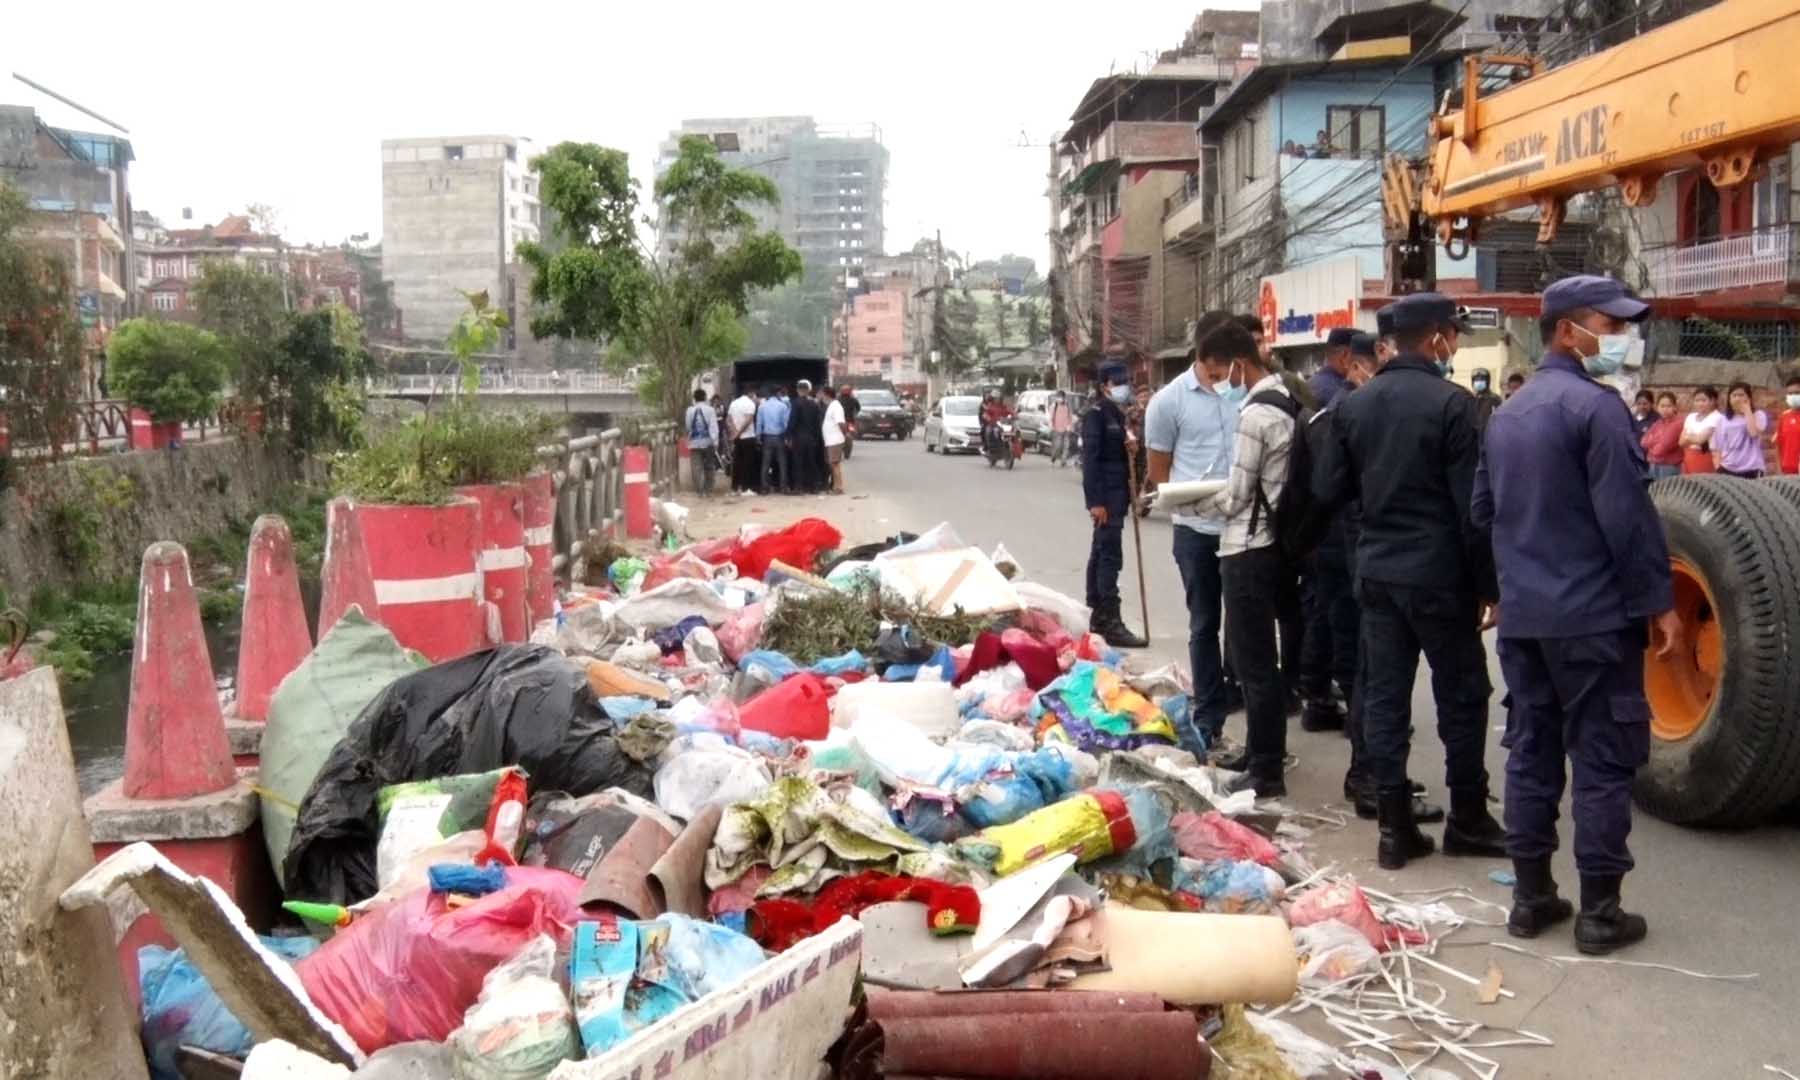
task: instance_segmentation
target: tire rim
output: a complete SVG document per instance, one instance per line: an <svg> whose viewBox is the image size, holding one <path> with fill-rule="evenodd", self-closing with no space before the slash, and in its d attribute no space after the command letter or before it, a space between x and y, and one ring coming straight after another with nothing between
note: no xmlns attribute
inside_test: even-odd
<svg viewBox="0 0 1800 1080"><path fill-rule="evenodd" d="M1718 691L1724 665L1724 641L1716 604L1701 572L1690 563L1678 558L1671 558L1674 610L1682 622L1683 642L1675 657L1659 659L1653 647L1647 654L1645 669L1646 694L1652 709L1652 734L1658 739L1672 742L1687 739L1705 726Z"/></svg>

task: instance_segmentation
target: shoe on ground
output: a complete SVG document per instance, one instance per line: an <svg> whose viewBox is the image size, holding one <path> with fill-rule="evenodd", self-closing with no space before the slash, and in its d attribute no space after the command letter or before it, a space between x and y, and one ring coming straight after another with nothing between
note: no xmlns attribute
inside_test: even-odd
<svg viewBox="0 0 1800 1080"><path fill-rule="evenodd" d="M1620 875L1595 876L1583 875L1581 879L1581 910L1573 930L1578 951L1588 955L1604 955L1644 940L1647 935L1647 922L1643 916L1626 912L1621 908L1619 895L1622 879Z"/></svg>
<svg viewBox="0 0 1800 1080"><path fill-rule="evenodd" d="M1225 783L1226 794L1233 794L1245 790L1253 790L1257 799L1284 798L1288 794L1283 775L1260 775L1255 772L1245 772Z"/></svg>
<svg viewBox="0 0 1800 1080"><path fill-rule="evenodd" d="M1507 918L1507 931L1510 936L1529 939L1573 917L1574 907L1570 901L1559 896L1551 871L1550 858L1513 859L1515 881L1512 907Z"/></svg>
<svg viewBox="0 0 1800 1080"><path fill-rule="evenodd" d="M1451 811L1445 826L1442 849L1446 855L1488 857L1496 858L1505 857L1505 831L1488 810L1486 789L1452 793Z"/></svg>
<svg viewBox="0 0 1800 1080"><path fill-rule="evenodd" d="M1317 732L1343 730L1348 714L1329 698L1315 698L1306 702L1301 717L1301 729L1308 732Z"/></svg>
<svg viewBox="0 0 1800 1080"><path fill-rule="evenodd" d="M1443 806L1430 802L1421 796L1415 794L1412 798L1412 809L1413 821L1418 824L1433 824L1445 820L1446 812ZM1358 817L1365 820L1377 820L1379 815L1378 802L1372 781L1364 792L1351 796L1355 812Z"/></svg>
<svg viewBox="0 0 1800 1080"><path fill-rule="evenodd" d="M1247 750L1240 747L1228 749L1221 747L1215 750L1212 761L1214 767L1228 771L1237 772L1243 772L1247 770L1249 763L1249 756Z"/></svg>
<svg viewBox="0 0 1800 1080"><path fill-rule="evenodd" d="M1396 870L1403 869L1410 860L1428 856L1436 850L1432 838L1419 831L1412 815L1413 795L1403 787L1379 792L1378 801L1378 843L1377 862L1383 869Z"/></svg>

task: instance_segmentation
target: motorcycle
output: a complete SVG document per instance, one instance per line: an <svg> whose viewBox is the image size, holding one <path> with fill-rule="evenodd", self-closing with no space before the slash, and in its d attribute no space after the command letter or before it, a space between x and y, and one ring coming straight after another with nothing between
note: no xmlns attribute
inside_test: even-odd
<svg viewBox="0 0 1800 1080"><path fill-rule="evenodd" d="M1012 469L1023 453L1022 443L1015 421L1003 420L988 426L984 449L990 468L995 467L1003 461L1007 469Z"/></svg>

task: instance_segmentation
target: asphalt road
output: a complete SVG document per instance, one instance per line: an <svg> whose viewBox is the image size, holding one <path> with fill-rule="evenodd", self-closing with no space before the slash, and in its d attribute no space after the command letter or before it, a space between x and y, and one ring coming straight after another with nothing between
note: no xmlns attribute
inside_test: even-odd
<svg viewBox="0 0 1800 1080"><path fill-rule="evenodd" d="M1473 988L1447 979L1449 1011L1497 1025L1521 1027L1550 1037L1555 1046L1481 1051L1503 1063L1503 1077L1766 1078L1765 1063L1800 1074L1800 1035L1795 1034L1794 1009L1800 995L1800 830L1790 823L1737 832L1704 831L1670 825L1639 813L1632 838L1639 869L1625 881L1626 906L1647 916L1651 937L1616 958L1718 973L1760 973L1754 982L1705 981L1666 971L1594 963L1562 966L1486 947L1489 940L1509 941L1503 930L1467 926L1452 936L1439 957L1478 977L1495 958L1516 997L1487 1007L1475 1004ZM849 488L867 499L786 500L827 516L854 505L858 539L949 521L965 540L988 549L1003 541L1030 577L1080 598L1090 534L1076 468L1055 469L1043 457L1029 456L1012 471L991 469L978 457L926 455L917 436L910 443L860 443L847 471ZM1317 832L1311 844L1317 862L1335 863L1382 892L1464 886L1478 896L1504 905L1511 890L1488 879L1505 861L1431 856L1395 875L1374 865L1375 825L1353 819L1346 829ZM1186 617L1168 521L1149 518L1141 527L1152 647L1140 656L1151 665L1186 661ZM1349 748L1338 734L1302 732L1295 722L1288 742L1299 763L1289 772L1290 801L1303 808L1346 810L1340 788ZM1431 732L1434 711L1423 663L1413 702L1418 725L1411 772L1442 802L1441 748ZM1501 678L1490 646L1491 718L1488 763L1497 795L1503 773ZM1565 896L1577 893L1565 804L1563 845L1555 869ZM1566 926L1528 945L1543 955L1574 955ZM1128 622L1141 622L1128 530L1125 585ZM1241 714L1227 725L1231 737L1242 740Z"/></svg>

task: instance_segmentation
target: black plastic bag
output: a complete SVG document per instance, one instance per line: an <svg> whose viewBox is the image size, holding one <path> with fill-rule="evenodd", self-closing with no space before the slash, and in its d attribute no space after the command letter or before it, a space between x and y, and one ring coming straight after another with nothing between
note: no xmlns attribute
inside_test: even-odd
<svg viewBox="0 0 1800 1080"><path fill-rule="evenodd" d="M918 538L915 534L901 532L880 542L864 544L844 551L828 553L829 558L818 572L822 576L827 576L840 564L849 561L870 561L877 555L894 548L912 542Z"/></svg>
<svg viewBox="0 0 1800 1080"><path fill-rule="evenodd" d="M582 668L547 646L513 645L479 652L399 678L370 703L333 750L301 804L281 873L287 896L350 904L376 892L377 791L388 784L492 770L509 764L525 768L532 790L556 790L579 796L614 786L648 798L653 797L652 770L623 753L616 742L614 724L597 705Z"/></svg>
<svg viewBox="0 0 1800 1080"><path fill-rule="evenodd" d="M908 665L921 664L931 659L936 652L936 645L925 639L911 624L885 625L880 631L874 646L875 655L872 659L883 668L893 664Z"/></svg>

